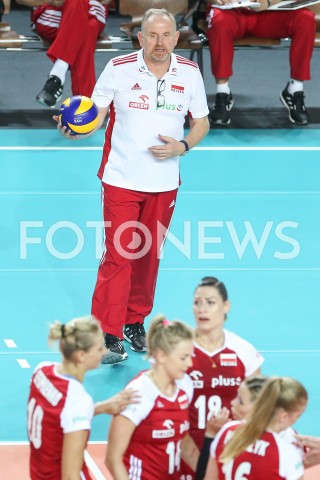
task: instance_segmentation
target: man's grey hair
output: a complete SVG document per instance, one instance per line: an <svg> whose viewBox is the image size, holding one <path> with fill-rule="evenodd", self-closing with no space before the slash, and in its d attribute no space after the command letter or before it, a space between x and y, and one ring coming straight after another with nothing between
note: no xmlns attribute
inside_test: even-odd
<svg viewBox="0 0 320 480"><path fill-rule="evenodd" d="M169 18L173 24L175 29L176 30L177 30L177 26L175 18L167 9L163 8L149 8L145 13L142 20L141 25L141 30L143 33L145 23L146 23L149 18L154 15L157 16L165 16Z"/></svg>

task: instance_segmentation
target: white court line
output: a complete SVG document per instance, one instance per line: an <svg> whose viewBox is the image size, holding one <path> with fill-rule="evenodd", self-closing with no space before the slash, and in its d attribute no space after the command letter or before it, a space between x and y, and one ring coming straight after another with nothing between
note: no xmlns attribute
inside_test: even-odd
<svg viewBox="0 0 320 480"><path fill-rule="evenodd" d="M179 192L179 195L196 195L210 195L214 196L225 195L295 195L293 196L302 195L319 195L320 191L307 190L305 191L282 191L278 190L266 191L240 191L230 190L228 191L183 191ZM8 192L2 191L0 192L0 196L11 195L76 195L90 196L88 195L100 196L101 194L100 190L98 191L90 191L86 192L72 191L6 191Z"/></svg>
<svg viewBox="0 0 320 480"><path fill-rule="evenodd" d="M320 151L320 146L311 147L289 146L262 146L258 147L230 146L220 146L212 147L206 146L208 147L196 147L192 148L191 152L194 151ZM87 147L64 147L58 146L54 147L44 146L1 146L0 151L102 151L104 147L93 147L95 146Z"/></svg>
<svg viewBox="0 0 320 480"><path fill-rule="evenodd" d="M45 355L52 354L56 355L60 355L60 352L44 351L27 351L19 352L21 351L11 352L7 351L5 352L0 352L0 355L40 355L38 354Z"/></svg>
<svg viewBox="0 0 320 480"><path fill-rule="evenodd" d="M27 360L25 359L17 359L17 361L21 368L31 368L31 367Z"/></svg>
<svg viewBox="0 0 320 480"><path fill-rule="evenodd" d="M105 477L99 468L90 455L86 449L84 453L84 458L87 465L92 474L95 476L95 480L105 480Z"/></svg>
<svg viewBox="0 0 320 480"><path fill-rule="evenodd" d="M8 348L17 348L17 346L13 339L3 339L4 342Z"/></svg>
<svg viewBox="0 0 320 480"><path fill-rule="evenodd" d="M7 446L24 445L29 445L29 442L27 441L0 441L0 446ZM98 445L105 444L105 445L109 442L103 441L89 441L88 444L91 445Z"/></svg>
<svg viewBox="0 0 320 480"><path fill-rule="evenodd" d="M320 349L289 349L281 350L275 349L277 350L259 350L259 352L264 353L320 353ZM46 355L54 353L56 355L60 355L60 353L58 352L44 351L33 351L27 352L29 351L25 351L23 352L15 352L15 355L19 354L20 355ZM0 352L0 355L8 355L13 354L13 352ZM96 442L92 442L90 443L94 443Z"/></svg>
<svg viewBox="0 0 320 480"><path fill-rule="evenodd" d="M0 146L0 151L102 151L104 147L51 147L45 146L41 147L37 146Z"/></svg>
<svg viewBox="0 0 320 480"><path fill-rule="evenodd" d="M27 441L0 441L0 447L3 446L17 446L21 445L23 446L25 445L29 445L29 442Z"/></svg>
<svg viewBox="0 0 320 480"><path fill-rule="evenodd" d="M320 271L320 267L310 267L302 268L304 267L294 268L239 268L221 268L217 267L211 268L207 267L199 268L193 268L176 267L172 268L160 268L159 271L206 271L210 270L219 271L240 271L257 272L270 271L279 272L283 271L287 272L306 271ZM31 273L29 272L38 273L64 272L68 273L73 272L96 272L98 268L49 268L45 269L25 268L9 268L5 269L0 269L0 273Z"/></svg>
<svg viewBox="0 0 320 480"><path fill-rule="evenodd" d="M320 353L320 350L318 349L296 349L289 350L291 349L287 350L259 350L259 352L266 353Z"/></svg>

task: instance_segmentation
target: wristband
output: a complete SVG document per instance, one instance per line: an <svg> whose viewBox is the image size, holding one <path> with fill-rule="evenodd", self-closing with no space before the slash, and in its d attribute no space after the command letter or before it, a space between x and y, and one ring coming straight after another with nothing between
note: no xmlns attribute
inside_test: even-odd
<svg viewBox="0 0 320 480"><path fill-rule="evenodd" d="M188 153L189 151L189 147L188 143L184 140L180 140L181 144L182 142L185 147L185 151L180 155L182 156Z"/></svg>

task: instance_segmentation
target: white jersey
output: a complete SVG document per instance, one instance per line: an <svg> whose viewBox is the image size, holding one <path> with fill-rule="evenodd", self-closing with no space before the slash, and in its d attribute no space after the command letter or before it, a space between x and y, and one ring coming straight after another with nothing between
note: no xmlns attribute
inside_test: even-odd
<svg viewBox="0 0 320 480"><path fill-rule="evenodd" d="M290 444L295 448L299 455L302 463L303 463L304 459L304 455L305 453L303 448L299 443L295 435L297 433L292 427L288 427L288 428L280 432L279 435L285 442Z"/></svg>
<svg viewBox="0 0 320 480"><path fill-rule="evenodd" d="M109 115L102 162L99 172L99 177L104 183L123 188L147 192L159 192L175 190L179 185L179 156L160 161L147 150L151 146L164 144L159 138L159 134L179 140L183 139L185 117L196 118L204 118L209 114L203 80L197 64L183 57L172 53L170 67L160 81L147 67L143 57L143 50L134 53L117 57L109 62L99 78L93 92L92 98L98 107L105 108L109 107ZM159 94L165 104L157 107Z"/></svg>

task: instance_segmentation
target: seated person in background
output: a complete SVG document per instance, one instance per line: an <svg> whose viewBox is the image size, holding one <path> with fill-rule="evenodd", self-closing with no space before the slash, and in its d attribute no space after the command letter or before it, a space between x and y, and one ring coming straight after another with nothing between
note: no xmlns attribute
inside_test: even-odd
<svg viewBox="0 0 320 480"><path fill-rule="evenodd" d="M51 44L46 55L55 63L43 88L36 98L38 102L49 107L54 108L62 93L67 71L70 67L73 96L80 94L90 97L96 82L94 56L97 39L104 29L107 15L107 5L111 0L49 0L45 2L41 0L17 0L17 3L32 7L34 7L31 16L33 27L40 37Z"/></svg>
<svg viewBox="0 0 320 480"><path fill-rule="evenodd" d="M228 125L231 121L230 114L234 101L229 86L229 79L233 73L232 68L234 53L234 40L239 39L247 35L264 38L291 38L290 57L291 78L284 89L280 94L280 100L289 112L289 118L292 123L300 125L308 125L308 115L304 103L303 82L310 79L310 63L313 51L316 29L315 14L306 8L289 11L266 11L269 6L278 3L282 0L259 0L260 7L252 9L246 8L239 8L224 10L214 7L232 2L228 0L211 0L211 5L208 16L208 29L207 33L209 44L211 59L212 72L216 79L217 91L215 102L210 118L212 124Z"/></svg>

